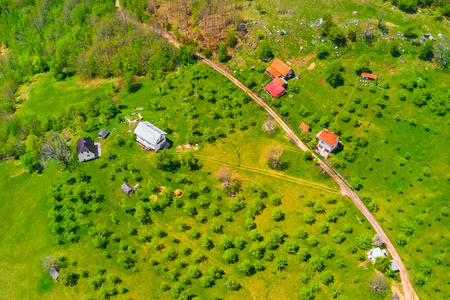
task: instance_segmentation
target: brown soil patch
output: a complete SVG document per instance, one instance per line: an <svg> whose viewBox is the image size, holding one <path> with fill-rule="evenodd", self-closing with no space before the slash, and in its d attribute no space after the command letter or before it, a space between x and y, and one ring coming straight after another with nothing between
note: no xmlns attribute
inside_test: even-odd
<svg viewBox="0 0 450 300"><path fill-rule="evenodd" d="M160 186L162 187L159 187L157 191L159 193L157 194L163 195L167 190L168 189L164 186Z"/></svg>
<svg viewBox="0 0 450 300"><path fill-rule="evenodd" d="M113 82L119 82L120 79L118 78L108 78L104 79L100 78L96 78L96 79L89 80L85 79L79 79L77 83L81 88L98 87L101 85L102 85Z"/></svg>
<svg viewBox="0 0 450 300"><path fill-rule="evenodd" d="M155 203L157 201L158 197L157 195L151 195L149 198L149 200L153 200Z"/></svg>
<svg viewBox="0 0 450 300"><path fill-rule="evenodd" d="M391 288L393 293L397 294L400 299L401 300L405 300L405 297L403 293L403 288L401 283L393 281L392 284Z"/></svg>
<svg viewBox="0 0 450 300"><path fill-rule="evenodd" d="M362 268L367 269L367 265L366 267L367 263L369 263L369 260L367 260L363 262L357 267L359 268L360 267L364 267Z"/></svg>
<svg viewBox="0 0 450 300"><path fill-rule="evenodd" d="M316 55L317 54L313 53L299 59L292 59L290 60L291 64L299 66L303 66L311 59L316 57Z"/></svg>
<svg viewBox="0 0 450 300"><path fill-rule="evenodd" d="M322 79L318 79L320 80L318 82L322 85L326 82Z"/></svg>
<svg viewBox="0 0 450 300"><path fill-rule="evenodd" d="M178 189L174 191L174 196L175 196L179 198L181 198L183 195L183 191L179 189Z"/></svg>
<svg viewBox="0 0 450 300"><path fill-rule="evenodd" d="M313 70L315 67L316 65L313 61L308 68L308 70Z"/></svg>

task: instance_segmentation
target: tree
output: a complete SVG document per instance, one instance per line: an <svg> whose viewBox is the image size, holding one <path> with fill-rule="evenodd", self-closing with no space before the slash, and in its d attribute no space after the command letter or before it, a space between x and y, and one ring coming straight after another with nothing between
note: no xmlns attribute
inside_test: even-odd
<svg viewBox="0 0 450 300"><path fill-rule="evenodd" d="M328 285L334 281L334 277L332 273L329 271L325 271L320 275L320 279L323 284Z"/></svg>
<svg viewBox="0 0 450 300"><path fill-rule="evenodd" d="M297 244L294 240L290 240L292 241L287 242L284 246L285 251L289 254L296 254L299 248Z"/></svg>
<svg viewBox="0 0 450 300"><path fill-rule="evenodd" d="M31 173L38 168L39 160L34 156L30 153L23 154L25 155L20 156L20 159L23 164L30 173Z"/></svg>
<svg viewBox="0 0 450 300"><path fill-rule="evenodd" d="M398 0L397 4L398 8L406 12L411 12L415 10L418 4L418 0Z"/></svg>
<svg viewBox="0 0 450 300"><path fill-rule="evenodd" d="M377 257L375 263L375 268L379 270L383 273L387 273L385 272L390 269L390 258L386 257Z"/></svg>
<svg viewBox="0 0 450 300"><path fill-rule="evenodd" d="M43 145L42 152L43 156L48 159L55 159L63 165L66 169L73 170L72 163L72 154L67 144L65 139L58 133L53 133L50 137Z"/></svg>
<svg viewBox="0 0 450 300"><path fill-rule="evenodd" d="M207 58L209 58L207 59L211 58L212 54L212 52L210 48L207 48L203 49L203 55Z"/></svg>
<svg viewBox="0 0 450 300"><path fill-rule="evenodd" d="M280 158L283 153L283 148L276 146L271 146L266 154L266 156L265 157L269 167L273 169L280 169L282 165L282 160L281 162Z"/></svg>
<svg viewBox="0 0 450 300"><path fill-rule="evenodd" d="M398 57L400 55L399 48L399 43L396 41L392 41L389 45L389 51L393 58L394 57Z"/></svg>
<svg viewBox="0 0 450 300"><path fill-rule="evenodd" d="M237 252L233 249L227 249L222 256L222 257L228 264L232 264L237 262L239 260Z"/></svg>
<svg viewBox="0 0 450 300"><path fill-rule="evenodd" d="M450 61L450 50L442 44L436 44L434 48L434 57L446 67Z"/></svg>
<svg viewBox="0 0 450 300"><path fill-rule="evenodd" d="M367 250L371 248L372 242L370 236L371 235L365 234L363 235L358 236L356 240L357 242L358 247L363 250Z"/></svg>
<svg viewBox="0 0 450 300"><path fill-rule="evenodd" d="M319 59L326 59L329 53L328 49L325 45L321 44L319 44L316 46L316 50L317 56Z"/></svg>
<svg viewBox="0 0 450 300"><path fill-rule="evenodd" d="M284 219L284 214L281 209L282 208L275 208L272 212L271 214L273 219L278 222L279 221L285 220Z"/></svg>
<svg viewBox="0 0 450 300"><path fill-rule="evenodd" d="M250 276L254 274L255 273L255 269L251 262L248 259L244 261L238 266L238 268L245 276Z"/></svg>
<svg viewBox="0 0 450 300"><path fill-rule="evenodd" d="M224 188L228 188L233 182L237 180L236 174L232 173L231 169L229 167L225 166L225 167L220 168L218 172L215 174L216 178L222 181L222 187Z"/></svg>
<svg viewBox="0 0 450 300"><path fill-rule="evenodd" d="M367 55L363 55L359 57L355 65L355 70L358 75L359 75L363 72L369 72L370 70L370 60L368 56Z"/></svg>
<svg viewBox="0 0 450 300"><path fill-rule="evenodd" d="M319 232L323 234L328 233L330 228L328 223L324 221L319 224Z"/></svg>
<svg viewBox="0 0 450 300"><path fill-rule="evenodd" d="M41 152L41 148L42 142L38 137L32 134L29 134L26 139L25 141L26 151L31 154L36 158L39 158Z"/></svg>
<svg viewBox="0 0 450 300"><path fill-rule="evenodd" d="M297 259L302 262L304 262L308 261L311 256L308 250L309 249L303 248L299 248L297 252Z"/></svg>
<svg viewBox="0 0 450 300"><path fill-rule="evenodd" d="M316 219L315 218L314 214L310 212L306 212L303 216L303 220L305 223L310 225L314 223Z"/></svg>
<svg viewBox="0 0 450 300"><path fill-rule="evenodd" d="M309 259L309 264L310 268L314 271L320 272L324 270L325 267L323 259L319 257L311 257L313 258Z"/></svg>
<svg viewBox="0 0 450 300"><path fill-rule="evenodd" d="M262 40L258 45L257 52L256 50L257 57L261 59L265 59L272 58L273 56L272 50L270 45L268 41L266 40Z"/></svg>
<svg viewBox="0 0 450 300"><path fill-rule="evenodd" d="M275 263L277 270L282 271L280 270L284 270L286 269L288 264L287 265L287 260L283 257L278 257L275 259Z"/></svg>
<svg viewBox="0 0 450 300"><path fill-rule="evenodd" d="M419 57L420 59L430 61L434 56L433 48L433 44L431 40L427 39L423 45L419 48Z"/></svg>
<svg viewBox="0 0 450 300"><path fill-rule="evenodd" d="M373 241L373 245L378 246L378 247L384 244L384 242L381 236L382 235L376 234L375 234L372 240Z"/></svg>
<svg viewBox="0 0 450 300"><path fill-rule="evenodd" d="M377 295L383 296L386 295L389 290L389 285L387 281L383 275L376 275L376 276L369 278L369 282L368 287L371 292Z"/></svg>
<svg viewBox="0 0 450 300"><path fill-rule="evenodd" d="M217 57L220 62L226 62L228 59L228 52L227 47L224 43L220 43L218 52Z"/></svg>
<svg viewBox="0 0 450 300"><path fill-rule="evenodd" d="M418 286L423 286L426 282L426 276L424 274L420 273L416 275L414 279L414 283Z"/></svg>
<svg viewBox="0 0 450 300"><path fill-rule="evenodd" d="M228 46L231 47L233 47L237 45L238 41L237 37L233 29L231 27L227 32L227 37L226 41Z"/></svg>

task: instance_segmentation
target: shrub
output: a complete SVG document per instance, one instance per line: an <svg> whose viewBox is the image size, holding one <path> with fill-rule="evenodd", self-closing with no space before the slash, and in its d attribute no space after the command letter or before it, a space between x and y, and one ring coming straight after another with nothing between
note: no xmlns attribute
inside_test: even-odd
<svg viewBox="0 0 450 300"><path fill-rule="evenodd" d="M284 219L284 214L281 209L282 208L275 208L272 212L271 214L273 219L278 222L279 221L285 220Z"/></svg>
<svg viewBox="0 0 450 300"><path fill-rule="evenodd" d="M288 241L284 246L285 251L289 254L296 254L299 248L296 242L294 241Z"/></svg>
<svg viewBox="0 0 450 300"><path fill-rule="evenodd" d="M254 274L255 273L255 269L251 262L248 259L244 261L238 266L239 271L240 271L246 276L250 276Z"/></svg>
<svg viewBox="0 0 450 300"><path fill-rule="evenodd" d="M279 271L284 270L286 269L288 264L287 265L287 260L283 257L278 257L275 259L275 263L276 267Z"/></svg>
<svg viewBox="0 0 450 300"><path fill-rule="evenodd" d="M218 52L217 57L220 62L226 62L228 59L228 52L227 47L224 43L220 43Z"/></svg>
<svg viewBox="0 0 450 300"><path fill-rule="evenodd" d="M323 284L328 285L333 282L334 278L333 274L329 271L326 271L321 274L320 279Z"/></svg>
<svg viewBox="0 0 450 300"><path fill-rule="evenodd" d="M232 264L237 262L239 260L238 255L234 249L229 249L225 251L225 252L222 256L222 257L228 264Z"/></svg>
<svg viewBox="0 0 450 300"><path fill-rule="evenodd" d="M306 224L310 225L314 223L316 220L314 214L310 212L308 212L303 215L303 220Z"/></svg>
<svg viewBox="0 0 450 300"><path fill-rule="evenodd" d="M308 236L307 232L305 228L306 227L301 226L301 227L296 228L294 232L293 236L300 239L306 239Z"/></svg>
<svg viewBox="0 0 450 300"><path fill-rule="evenodd" d="M297 259L300 261L304 262L308 261L311 256L308 250L309 249L303 248L299 248L297 254Z"/></svg>
<svg viewBox="0 0 450 300"><path fill-rule="evenodd" d="M324 221L319 224L319 232L322 234L328 233L330 229L328 223Z"/></svg>
<svg viewBox="0 0 450 300"><path fill-rule="evenodd" d="M309 261L309 265L312 270L315 271L319 272L323 271L325 267L323 259L319 257L312 257Z"/></svg>

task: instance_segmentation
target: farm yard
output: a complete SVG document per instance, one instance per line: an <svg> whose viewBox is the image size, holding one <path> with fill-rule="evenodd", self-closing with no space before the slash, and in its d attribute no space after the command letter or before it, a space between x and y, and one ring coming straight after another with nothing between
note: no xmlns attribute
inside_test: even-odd
<svg viewBox="0 0 450 300"><path fill-rule="evenodd" d="M145 4L130 0L122 0L121 5L96 1L61 7L43 6L38 11L30 4L18 23L15 16L19 10L15 4L5 4L0 25L12 24L12 31L25 24L37 32L23 31L16 35L0 34L2 54L0 58L2 97L0 104L0 196L1 200L0 225L6 232L0 238L0 285L8 287L0 292L0 298L17 299L52 298L166 299L170 298L227 299L361 299L409 299L400 277L381 238L370 225L378 222L395 247L406 269L409 281L420 299L445 299L450 297L447 275L449 268L449 202L448 132L449 92L448 14L450 6L440 2L418 3L407 9L408 1L287 1L281 0L196 2ZM276 120L280 118L346 180L372 214L362 213L364 206L341 194L340 187L319 165L324 164L296 146L300 144ZM149 142L136 127L145 125L155 129L160 147ZM324 148L319 132L333 135L332 143ZM42 14L50 13L47 24L36 22ZM270 106L277 114L270 115L258 103ZM99 131L110 133L99 140Z"/></svg>

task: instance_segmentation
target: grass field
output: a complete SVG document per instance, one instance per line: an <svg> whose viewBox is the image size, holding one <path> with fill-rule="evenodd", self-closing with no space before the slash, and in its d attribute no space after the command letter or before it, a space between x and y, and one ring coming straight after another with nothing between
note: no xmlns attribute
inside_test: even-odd
<svg viewBox="0 0 450 300"><path fill-rule="evenodd" d="M59 175L59 166L50 165L41 175L25 173L21 166L12 162L1 163L1 189L7 202L2 202L2 228L6 229L1 241L5 259L1 262L2 281L12 287L2 291L1 298L28 299L44 297L52 299L88 297L97 298L102 296L103 290L114 286L108 279L98 291L89 287L89 282L99 276L105 279L108 274L115 274L123 281L119 284L128 290L123 296L135 299L148 298L165 299L174 295L176 289L181 287L197 298L211 299L215 297L236 299L249 298L266 298L293 299L304 288L314 291L317 299L329 299L337 289L341 298L375 298L366 290L367 280L376 273L372 265L360 266L365 251L357 248L358 238L365 235L372 238L374 231L348 198L339 196L336 184L329 177L324 177L313 163L299 158L300 152L277 130L271 134L264 132L262 126L267 117L252 101L244 105L243 116L251 112L254 125L249 124L248 129L229 132L209 143L199 138L200 150L193 154L202 165L200 170L190 171L183 166L173 173L155 168L155 154L143 151L134 142L129 142L128 123L119 121L126 115L131 115L134 107L145 106L141 114L158 125L166 114L175 120L168 138L175 144L167 152L176 156L175 146L185 143L188 130L179 124L184 117L175 101L186 86L179 74L173 79L177 88L168 90L161 96L154 82L141 78L142 88L134 94L120 93L118 96L123 113L109 125L115 129L107 139L101 141L103 154L100 159L81 164L81 169L92 178L90 186L105 197L105 202L99 203L97 213L88 214L95 226L102 224L119 238L121 242L110 241L104 250L95 247L95 241L83 226L78 232L79 242L73 243L50 234L47 217L47 190ZM123 211L124 207L137 207L140 195L125 196L120 188L124 180L135 185L135 176L130 168L137 168L143 193L153 193L159 197L158 203L166 198L152 191L153 187L165 186L170 191L181 188L185 193L181 199L185 206L194 206L206 221L186 216L186 208L178 208L173 204L160 211L151 211L151 224L143 225L134 215ZM284 243L272 250L274 257L257 259L252 255L253 234L243 228L252 208L262 202L264 207L254 218L256 230L261 234L264 246L269 240L273 230L285 232ZM86 269L89 273L88 278L80 277L74 287L68 287L55 283L41 267L41 260L48 254L67 258L66 268L79 275ZM244 200L245 206L241 211L232 212L233 202L223 190L214 175L223 166L228 166L243 182L238 198ZM284 245L292 243L307 250L313 260L324 257L325 271L313 272L309 262L300 262L295 254L288 254ZM201 128L215 127L228 120L210 118L205 116L215 103L194 103L196 109L192 112ZM284 149L281 159L290 164L286 171L271 170L268 166L264 156L271 146L277 146ZM239 261L230 265L223 258L224 251L220 249L220 238L228 236L235 245ZM204 289L202 283L214 264L225 272L222 279L213 280L213 287ZM122 245L127 245L131 257L136 260L134 267L127 269L118 265ZM260 270L251 276L245 276L238 268L247 259ZM225 79L212 74L206 74L203 80L224 86ZM349 227L353 229L344 234L346 240L339 244L334 241L334 233ZM209 236L215 247L209 250L203 249L203 237L198 238L196 233ZM325 222L329 213L338 209L345 212L334 222ZM230 280L238 282L243 286L239 291L228 291L225 284ZM297 227L304 227L309 238L301 239L293 236ZM280 207L285 217L280 221L273 220L271 212ZM199 279L189 278L194 265L204 274ZM317 220L311 225L304 224L303 219L310 211ZM277 258L284 258L288 264L285 270L277 270ZM275 207L269 199L274 194L281 196L281 205ZM328 233L320 234L318 225L324 222L330 226ZM237 250L236 236L242 237L245 247L241 250ZM189 230L179 230L180 219L190 226ZM182 255L182 247L189 247L194 252L186 256ZM333 274L333 279L325 284L322 274ZM122 147L116 144L117 135L127 141ZM168 259L171 249L176 249L178 258ZM164 109L152 110L156 98ZM23 109L38 99L30 97L30 102L21 104ZM204 72L205 66L194 67L193 72ZM171 289L165 292L159 287L165 282ZM222 231L216 232L212 224L223 225ZM179 177L187 174L187 182L179 183ZM328 202L330 195L334 195L339 203ZM117 225L111 220L113 211L118 219ZM107 159L110 153L116 153L117 159ZM130 234L130 228L138 229L138 235ZM99 275L97 268L106 269L106 274ZM147 235L147 240L143 242L138 239L142 235ZM183 76L189 76L190 70L184 70ZM239 123L241 116L236 114L235 122ZM197 262L198 256L204 256L202 262ZM355 247L356 252L352 254L349 250ZM109 174L116 174L113 181ZM241 97L236 90L233 95ZM159 264L153 266L153 259ZM10 189L19 191L12 194Z"/></svg>

